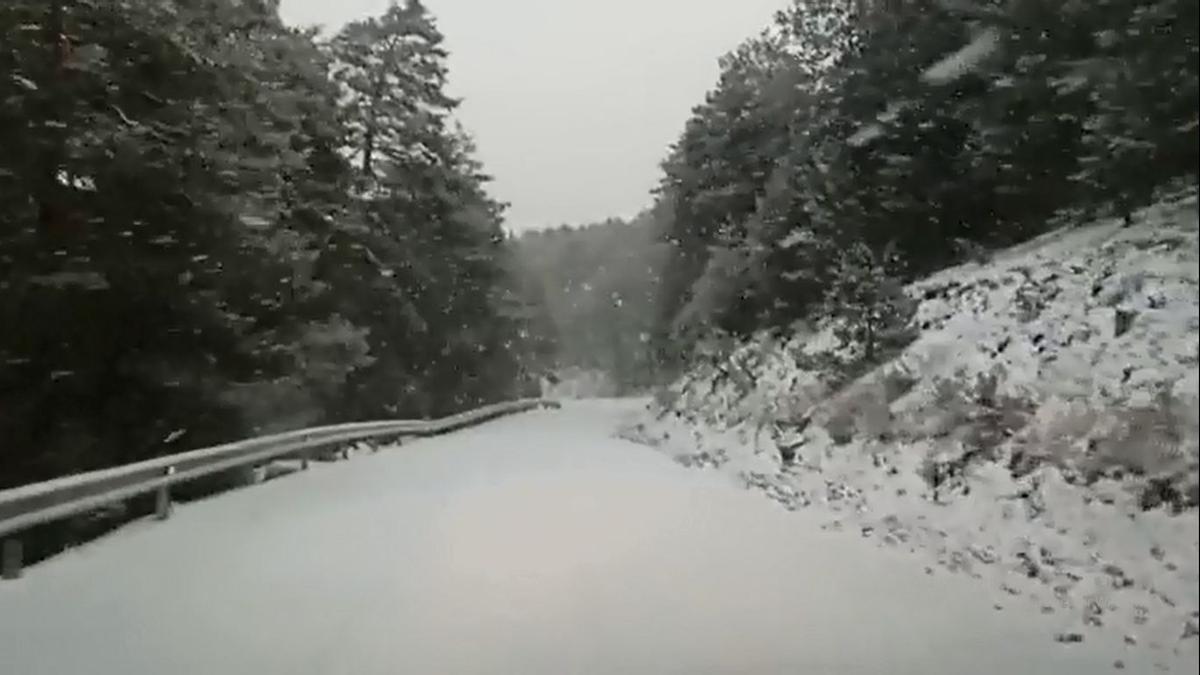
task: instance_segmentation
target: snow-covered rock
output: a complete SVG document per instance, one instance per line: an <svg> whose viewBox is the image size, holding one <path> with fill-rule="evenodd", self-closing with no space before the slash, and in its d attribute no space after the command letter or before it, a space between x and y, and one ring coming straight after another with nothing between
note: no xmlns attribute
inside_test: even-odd
<svg viewBox="0 0 1200 675"><path fill-rule="evenodd" d="M1121 641L1131 649L1150 649L1163 660L1197 660L1197 613L1200 603L1197 485L1200 410L1200 285L1197 198L1191 194L1163 201L1137 214L1131 227L1116 219L1056 231L980 262L955 267L913 284L906 290L920 303L913 322L918 337L892 359L847 382L832 365L845 361L845 351L828 328L800 330L786 339L763 336L700 358L688 374L666 390L625 436L660 447L685 464L721 470L790 508L822 509L828 526L930 557L942 568L973 576L1062 620L1061 635Z"/></svg>

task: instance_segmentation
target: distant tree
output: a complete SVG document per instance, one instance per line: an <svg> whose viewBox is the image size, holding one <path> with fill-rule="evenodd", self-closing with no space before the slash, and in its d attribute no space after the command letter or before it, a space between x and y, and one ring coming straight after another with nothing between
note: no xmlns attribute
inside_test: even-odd
<svg viewBox="0 0 1200 675"><path fill-rule="evenodd" d="M916 309L916 303L905 294L902 281L898 273L899 262L891 246L881 254L876 254L864 243L860 242L851 246L839 256L826 293L824 313L835 321L835 332L845 343L860 348L863 361L873 364L884 354L906 343L911 335L908 324Z"/></svg>
<svg viewBox="0 0 1200 675"><path fill-rule="evenodd" d="M552 362L559 367L575 367L603 371L622 389L638 389L656 381L659 364L650 339L657 320L656 305L664 245L656 243L657 230L652 214L646 212L629 223L615 219L578 228L562 228L525 234L516 241L518 264L528 280L527 294L535 305L542 303L556 341Z"/></svg>

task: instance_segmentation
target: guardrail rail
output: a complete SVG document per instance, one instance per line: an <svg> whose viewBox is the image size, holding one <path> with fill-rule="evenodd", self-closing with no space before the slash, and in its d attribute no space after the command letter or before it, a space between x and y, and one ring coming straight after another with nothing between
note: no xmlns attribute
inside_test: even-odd
<svg viewBox="0 0 1200 675"><path fill-rule="evenodd" d="M540 399L525 399L494 404L437 420L399 420L340 424L291 431L169 455L117 467L72 475L43 482L0 491L0 577L11 580L21 577L24 553L22 542L16 535L32 527L71 517L144 494L156 493L155 518L166 520L171 512L170 486L232 469L250 467L281 459L299 459L304 470L319 449L361 440L376 440L406 436L422 437L443 434L504 416L541 408L559 406L556 402Z"/></svg>

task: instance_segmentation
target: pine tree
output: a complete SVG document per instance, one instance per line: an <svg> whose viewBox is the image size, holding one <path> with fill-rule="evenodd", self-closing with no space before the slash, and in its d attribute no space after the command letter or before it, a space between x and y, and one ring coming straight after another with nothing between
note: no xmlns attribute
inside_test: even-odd
<svg viewBox="0 0 1200 675"><path fill-rule="evenodd" d="M873 364L892 350L903 345L909 338L908 323L916 309L916 304L905 293L898 274L900 263L891 246L878 255L864 243L858 242L839 255L825 298L825 314L834 320L837 334L843 343L858 349L863 361Z"/></svg>
<svg viewBox="0 0 1200 675"><path fill-rule="evenodd" d="M672 251L663 279L657 338L664 347L683 347L670 330L683 323L741 334L783 326L814 312L847 268L841 252L858 243L878 252L891 243L906 262L900 281L962 261L964 249L1010 245L1046 230L1063 212L1090 213L1110 202L1126 217L1161 185L1180 178L1194 182L1198 143L1195 100L1197 95L1196 5L1182 0L1022 0L1003 4L930 0L900 3L829 0L795 0L764 35L751 40L724 61L721 77L666 158L657 207L665 215L663 234Z"/></svg>
<svg viewBox="0 0 1200 675"><path fill-rule="evenodd" d="M488 179L475 159L472 140L450 121L458 102L443 93L447 75L442 35L420 1L392 5L381 17L349 24L329 44L348 129L345 150L357 167L360 206L371 243L368 248L390 274L384 286L403 312L377 313L370 323L384 329L373 333L374 353L381 361L355 386L378 392L406 383L412 404L422 415L456 409L491 398L516 372L515 360L503 348L515 329L501 317L504 239L500 224L504 207L490 198L484 189Z"/></svg>
<svg viewBox="0 0 1200 675"><path fill-rule="evenodd" d="M317 421L441 412L508 395L515 370L505 344L513 323L498 318L504 290L502 207L486 197L484 177L465 135L449 125L453 103L444 94L444 56L432 20L417 2L393 10L370 25L389 29L364 43L372 72L398 87L379 99L347 97L354 72L312 34L283 26L274 0L210 0L204 3L50 0L11 0L0 10L0 250L0 318L9 326L0 339L0 483L13 484ZM367 132L373 133L369 171L362 171ZM390 43L395 59L374 61Z"/></svg>

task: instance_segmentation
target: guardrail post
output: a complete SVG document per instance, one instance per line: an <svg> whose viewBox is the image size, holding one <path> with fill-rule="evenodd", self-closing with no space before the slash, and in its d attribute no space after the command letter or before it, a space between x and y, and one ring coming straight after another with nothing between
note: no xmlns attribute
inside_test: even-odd
<svg viewBox="0 0 1200 675"><path fill-rule="evenodd" d="M308 470L310 463L310 453L306 451L301 455L301 470Z"/></svg>
<svg viewBox="0 0 1200 675"><path fill-rule="evenodd" d="M23 546L20 540L14 538L4 540L2 546L2 552L0 552L0 576L6 580L15 580L21 577L22 573L23 559Z"/></svg>
<svg viewBox="0 0 1200 675"><path fill-rule="evenodd" d="M169 518L171 514L172 506L170 495L170 489L169 485L164 485L159 487L156 493L156 498L155 515L157 520L165 520ZM175 473L175 467L171 466L166 469L165 474L169 476Z"/></svg>

